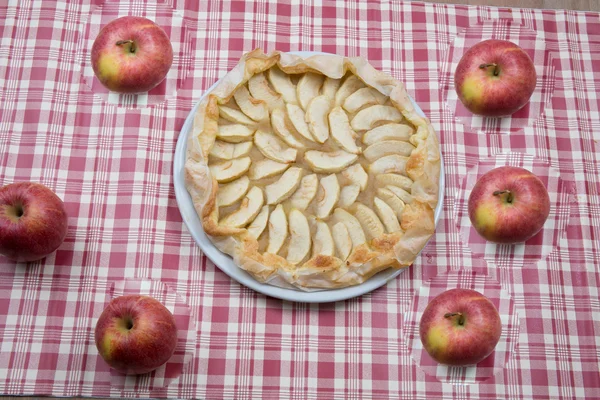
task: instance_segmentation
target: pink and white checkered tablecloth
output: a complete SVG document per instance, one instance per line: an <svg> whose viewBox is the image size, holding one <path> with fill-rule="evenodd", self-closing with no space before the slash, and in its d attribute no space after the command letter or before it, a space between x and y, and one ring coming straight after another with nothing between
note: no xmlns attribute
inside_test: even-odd
<svg viewBox="0 0 600 400"><path fill-rule="evenodd" d="M15 264L0 257L0 394L22 395L264 399L472 398L493 399L600 398L600 15L595 13L422 4L415 2L328 1L317 6L261 1L23 1L0 2L0 185L29 179L49 186L65 201L70 215L68 236L59 250L39 263ZM236 64L243 52L259 47L265 50L313 50L367 58L374 66L401 79L436 128L445 160L446 186L443 213L435 235L413 265L384 287L357 299L320 305L295 304L263 296L234 282L204 257L186 229L176 203L172 178L175 147L184 120L202 93ZM121 293L154 294L175 313L181 332L176 354L168 364L149 376L125 378L111 371L98 355L93 340L94 324L109 299ZM452 81L452 71L467 46L489 37L510 39L522 45L535 60L539 81L530 105L510 118L498 121L471 117L457 102ZM166 81L146 96L120 96L107 93L94 79L88 55L98 29L116 16L129 14L147 16L163 26L172 39L176 59ZM418 337L418 319L429 299L446 288L471 286L489 296L499 308L503 324L502 338L493 357L470 369L439 367L424 353ZM543 232L520 247L485 244L471 229L465 203L476 178L496 165L522 165L537 173L548 187L553 207Z"/></svg>

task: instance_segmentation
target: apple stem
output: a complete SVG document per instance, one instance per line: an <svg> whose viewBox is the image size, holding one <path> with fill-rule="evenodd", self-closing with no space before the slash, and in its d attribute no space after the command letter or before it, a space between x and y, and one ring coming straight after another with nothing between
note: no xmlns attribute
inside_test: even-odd
<svg viewBox="0 0 600 400"><path fill-rule="evenodd" d="M507 194L506 199L506 200L508 203L512 203L513 199L513 195L511 191L507 190L499 190L492 193L494 194L492 195L497 196Z"/></svg>
<svg viewBox="0 0 600 400"><path fill-rule="evenodd" d="M116 45L130 44L129 52L134 53L136 49L135 42L132 40L120 40L116 42Z"/></svg>
<svg viewBox="0 0 600 400"><path fill-rule="evenodd" d="M483 69L492 66L494 67L493 74L494 76L498 76L499 72L496 63L491 63L487 64L482 64L478 67L481 69Z"/></svg>
<svg viewBox="0 0 600 400"><path fill-rule="evenodd" d="M458 324L462 326L463 324L464 326L464 316L462 313L458 312L453 312L451 313L447 313L443 316L446 318L452 318L458 316Z"/></svg>

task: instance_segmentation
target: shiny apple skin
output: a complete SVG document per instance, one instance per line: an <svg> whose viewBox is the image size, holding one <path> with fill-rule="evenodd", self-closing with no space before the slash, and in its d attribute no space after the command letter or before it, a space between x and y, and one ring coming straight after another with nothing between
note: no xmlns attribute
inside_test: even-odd
<svg viewBox="0 0 600 400"><path fill-rule="evenodd" d="M144 374L152 371L166 363L174 353L177 343L177 328L175 318L164 305L152 297L140 295L124 295L113 299L104 310L98 320L95 329L95 342L99 353L109 366L124 374Z"/></svg>
<svg viewBox="0 0 600 400"><path fill-rule="evenodd" d="M444 365L463 366L474 365L488 357L494 350L501 336L502 325L499 313L491 301L482 294L474 290L457 288L448 290L435 297L427 306L420 320L419 332L421 340L426 351L434 360ZM446 318L446 314L461 313L464 318L462 326L457 315Z"/></svg>
<svg viewBox="0 0 600 400"><path fill-rule="evenodd" d="M33 182L19 182L0 187L0 253L13 261L22 262L30 262L39 260L54 252L63 242L66 236L68 227L68 217L64 203L52 190L41 184Z"/></svg>
<svg viewBox="0 0 600 400"><path fill-rule="evenodd" d="M504 166L493 169L482 176L475 184L468 199L468 210L470 220L477 232L486 240L497 243L512 244L525 242L537 234L542 228L549 215L550 209L550 201L548 192L542 181L533 173L523 168L508 166ZM507 190L513 195L510 203L506 194L494 195L495 192Z"/></svg>
<svg viewBox="0 0 600 400"><path fill-rule="evenodd" d="M95 75L103 85L112 91L122 93L140 93L149 91L162 82L166 76L172 64L173 58L173 51L171 43L165 31L151 20L142 17L126 16L112 21L103 27L94 41L91 52L91 62ZM131 44L125 44L117 45L116 43L123 40L132 40L135 44L135 52L131 52Z"/></svg>
<svg viewBox="0 0 600 400"><path fill-rule="evenodd" d="M491 39L480 42L467 50L457 65L454 77L455 88L460 100L468 110L477 115L493 117L498 117L511 115L522 108L529 100L535 89L537 78L534 64L528 54L517 45L509 41ZM497 64L497 75L495 75L493 67L480 68L480 66L493 63Z"/></svg>

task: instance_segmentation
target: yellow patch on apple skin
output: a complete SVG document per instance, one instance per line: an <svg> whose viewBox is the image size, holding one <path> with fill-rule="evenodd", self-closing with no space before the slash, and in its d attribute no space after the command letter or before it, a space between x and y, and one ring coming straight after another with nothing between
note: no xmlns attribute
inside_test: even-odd
<svg viewBox="0 0 600 400"><path fill-rule="evenodd" d="M109 360L111 357L111 340L110 335L106 334L105 334L100 344L100 352L105 360Z"/></svg>
<svg viewBox="0 0 600 400"><path fill-rule="evenodd" d="M470 104L479 104L482 100L481 96L484 91L481 87L481 81L472 77L466 77L463 83L461 92L464 100Z"/></svg>
<svg viewBox="0 0 600 400"><path fill-rule="evenodd" d="M449 328L436 326L430 328L429 332L426 339L427 343L427 349L431 354L436 355L440 352L447 351L448 345L448 338L445 331Z"/></svg>
<svg viewBox="0 0 600 400"><path fill-rule="evenodd" d="M110 87L110 82L114 82L115 80L114 78L118 76L119 72L119 69L116 63L109 57L100 54L97 65L98 79L105 84L109 85L109 89L113 90L114 88Z"/></svg>
<svg viewBox="0 0 600 400"><path fill-rule="evenodd" d="M494 207L492 207L485 205L480 205L475 211L475 223L479 231L487 232L489 229L493 229L497 223L495 215Z"/></svg>

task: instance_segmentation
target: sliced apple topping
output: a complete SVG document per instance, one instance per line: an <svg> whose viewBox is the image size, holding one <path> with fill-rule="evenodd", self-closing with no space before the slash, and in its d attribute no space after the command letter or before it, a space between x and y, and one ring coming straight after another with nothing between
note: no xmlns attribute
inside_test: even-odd
<svg viewBox="0 0 600 400"><path fill-rule="evenodd" d="M259 100L263 100L267 105L269 111L273 111L275 109L284 107L284 103L281 95L272 89L269 84L263 72L254 75L249 79L248 83L248 87L251 94L255 99Z"/></svg>
<svg viewBox="0 0 600 400"><path fill-rule="evenodd" d="M370 173L374 175L390 173L405 174L405 168L408 158L403 156L397 155L389 155L381 158L375 161L370 165L369 169Z"/></svg>
<svg viewBox="0 0 600 400"><path fill-rule="evenodd" d="M243 157L241 158L233 159L214 164L209 166L212 176L220 183L227 183L236 179L240 177L246 173L251 165L251 161L250 157Z"/></svg>
<svg viewBox="0 0 600 400"><path fill-rule="evenodd" d="M235 203L244 197L247 192L249 188L250 182L249 178L247 176L243 176L231 182L223 185L219 185L219 188L217 192L217 206L222 207L229 206Z"/></svg>
<svg viewBox="0 0 600 400"><path fill-rule="evenodd" d="M329 216L332 210L338 202L340 194L340 187L337 178L335 174L331 174L320 179L319 186L316 196L316 214L317 218L325 218Z"/></svg>
<svg viewBox="0 0 600 400"><path fill-rule="evenodd" d="M245 142L235 143L229 143L217 140L216 140L213 145L210 151L210 155L217 158L225 160L229 160L245 156L249 154L252 148L253 144L251 141Z"/></svg>
<svg viewBox="0 0 600 400"><path fill-rule="evenodd" d="M340 150L333 152L326 152L315 150L310 150L305 153L304 157L307 162L315 172L328 173L333 173L341 171L352 164L358 159L358 155L345 152L345 151Z"/></svg>
<svg viewBox="0 0 600 400"><path fill-rule="evenodd" d="M268 224L268 240L267 251L268 253L277 254L281 248L288 235L288 224L286 215L281 204L280 204L270 213Z"/></svg>
<svg viewBox="0 0 600 400"><path fill-rule="evenodd" d="M306 109L305 119L308 125L309 130L312 134L312 135L318 143L323 143L328 139L329 135L328 115L331 108L331 103L328 97L324 95L315 97L311 100Z"/></svg>
<svg viewBox="0 0 600 400"><path fill-rule="evenodd" d="M378 237L384 234L385 232L383 225L376 214L372 209L361 203L358 202L353 205L354 215L360 223L364 231L369 237L371 239Z"/></svg>
<svg viewBox="0 0 600 400"><path fill-rule="evenodd" d="M269 216L269 205L264 205L258 214L250 224L247 228L248 231L254 238L258 240L261 235L266 228Z"/></svg>
<svg viewBox="0 0 600 400"><path fill-rule="evenodd" d="M358 154L362 151L356 144L355 140L357 136L355 132L352 129L349 122L347 114L343 111L341 107L335 107L329 114L328 118L329 120L330 133L335 142L344 150L350 153Z"/></svg>
<svg viewBox="0 0 600 400"><path fill-rule="evenodd" d="M365 234L361 225L357 218L345 210L341 208L336 208L333 215L335 223L341 222L346 226L347 230L352 242L353 246L356 247L366 242ZM334 241L336 238L336 234L334 230Z"/></svg>
<svg viewBox="0 0 600 400"><path fill-rule="evenodd" d="M257 187L252 187L242 202L240 208L224 218L223 218L219 224L226 227L239 228L243 227L252 221L259 213L264 202L263 191Z"/></svg>
<svg viewBox="0 0 600 400"><path fill-rule="evenodd" d="M222 105L219 108L219 116L224 119L231 122L238 124L252 125L256 123L242 112L236 109Z"/></svg>
<svg viewBox="0 0 600 400"><path fill-rule="evenodd" d="M296 167L291 167L283 173L279 179L275 182L266 186L265 191L267 200L267 204L271 205L280 203L292 195L296 190L300 184L304 169Z"/></svg>
<svg viewBox="0 0 600 400"><path fill-rule="evenodd" d="M288 117L296 131L303 137L308 140L312 142L316 143L315 139L312 135L308 126L305 119L305 114L304 110L300 107L294 104L287 104L286 106Z"/></svg>
<svg viewBox="0 0 600 400"><path fill-rule="evenodd" d="M396 186L401 188L406 191L410 192L412 187L413 181L409 178L405 176L397 174L379 174L375 178L376 185L386 187L384 186L391 185Z"/></svg>
<svg viewBox="0 0 600 400"><path fill-rule="evenodd" d="M402 141L390 140L386 140L372 144L364 150L364 156L368 161L372 162L385 156L396 154L402 156L409 156L415 148L412 144Z"/></svg>
<svg viewBox="0 0 600 400"><path fill-rule="evenodd" d="M302 143L295 138L290 129L287 121L286 112L282 109L274 109L271 114L271 123L274 131L284 142L290 146L299 149L306 147Z"/></svg>
<svg viewBox="0 0 600 400"><path fill-rule="evenodd" d="M290 203L292 207L298 209L302 211L306 210L314 198L317 192L319 180L317 174L310 174L312 175L307 175L302 178L300 185L290 198Z"/></svg>
<svg viewBox="0 0 600 400"><path fill-rule="evenodd" d="M223 141L231 143L237 143L251 140L254 133L255 133L256 129L253 129L241 124L231 124L229 125L220 125L217 133L217 137Z"/></svg>
<svg viewBox="0 0 600 400"><path fill-rule="evenodd" d="M267 77L273 88L277 92L281 95L285 103L292 104L297 104L296 86L292 82L289 75L284 73L277 67L271 67L267 72Z"/></svg>
<svg viewBox="0 0 600 400"><path fill-rule="evenodd" d="M323 75L308 72L303 75L300 79L297 85L296 90L298 101L301 107L306 110L310 101L319 95L319 92L324 80Z"/></svg>
<svg viewBox="0 0 600 400"><path fill-rule="evenodd" d="M292 264L298 264L308 255L311 247L311 236L308 221L304 214L300 211L296 209L292 209L289 214L289 222L290 240L286 259Z"/></svg>
<svg viewBox="0 0 600 400"><path fill-rule="evenodd" d="M382 141L393 140L408 141L412 135L414 131L410 126L403 124L392 123L388 124L382 125L368 131L364 134L362 139L363 143L369 146Z"/></svg>
<svg viewBox="0 0 600 400"><path fill-rule="evenodd" d="M412 203L413 200L412 195L405 190L399 187L393 185L389 185L385 187L387 189L393 193L406 204Z"/></svg>
<svg viewBox="0 0 600 400"><path fill-rule="evenodd" d="M394 211L386 202L379 198L375 196L374 201L375 210L385 227L388 233L392 233L401 230L401 228L397 217Z"/></svg>
<svg viewBox="0 0 600 400"><path fill-rule="evenodd" d="M334 243L331 231L328 225L323 221L317 220L315 224L316 225L315 232L313 238L313 246L312 244L313 251L312 253L313 257L317 255L321 255L334 256Z"/></svg>
<svg viewBox="0 0 600 400"><path fill-rule="evenodd" d="M393 193L387 189L383 188L377 189L377 196L382 199L393 209L396 214L397 218L400 219L404 208L406 204L401 200Z"/></svg>
<svg viewBox="0 0 600 400"><path fill-rule="evenodd" d="M369 130L377 126L390 122L397 123L402 121L403 117L399 110L391 106L377 105L373 105L358 112L352 120L351 125L354 130L359 131Z"/></svg>
<svg viewBox="0 0 600 400"><path fill-rule="evenodd" d="M343 108L350 113L355 113L360 110L370 105L383 104L387 101L388 97L377 90L369 87L365 87L360 89L348 96L345 100L343 104Z"/></svg>
<svg viewBox="0 0 600 400"><path fill-rule="evenodd" d="M269 114L267 105L264 101L256 99L250 96L249 90L244 86L240 86L234 93L234 98L238 106L242 112L250 118L255 121L262 121L268 118Z"/></svg>
<svg viewBox="0 0 600 400"><path fill-rule="evenodd" d="M339 88L341 83L341 79L335 79L330 77L326 77L323 83L323 85L321 89L321 94L326 96L332 101L336 100L335 99L335 95Z"/></svg>
<svg viewBox="0 0 600 400"><path fill-rule="evenodd" d="M345 260L347 259L353 247L353 243L351 238L347 227L343 222L339 222L332 226L332 230L333 238L339 259Z"/></svg>
<svg viewBox="0 0 600 400"><path fill-rule="evenodd" d="M369 176L364 169L361 164L354 164L349 167L341 172L342 176L349 180L351 182L359 185L362 192L367 188Z"/></svg>
<svg viewBox="0 0 600 400"><path fill-rule="evenodd" d="M297 150L289 147L280 139L275 135L259 129L255 134L254 139L254 143L262 154L269 159L282 163L291 163L296 160Z"/></svg>
<svg viewBox="0 0 600 400"><path fill-rule="evenodd" d="M359 195L360 191L360 186L357 184L352 184L343 187L340 192L340 198L338 204L339 207L346 208L350 207L351 205L355 203Z"/></svg>
<svg viewBox="0 0 600 400"><path fill-rule="evenodd" d="M249 174L249 178L252 180L257 180L274 176L283 173L286 169L290 167L290 163L281 163L274 161L270 159L264 159L252 163L250 167Z"/></svg>
<svg viewBox="0 0 600 400"><path fill-rule="evenodd" d="M346 99L352 94L358 90L365 87L365 84L355 75L349 75L344 81L341 85L336 93L335 98L335 106L342 106Z"/></svg>

